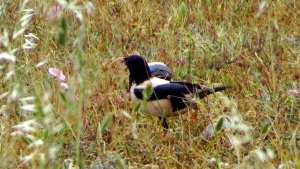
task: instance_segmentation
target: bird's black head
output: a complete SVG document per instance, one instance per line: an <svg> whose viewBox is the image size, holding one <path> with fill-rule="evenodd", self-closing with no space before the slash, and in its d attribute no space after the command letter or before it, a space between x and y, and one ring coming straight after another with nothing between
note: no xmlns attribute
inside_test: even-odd
<svg viewBox="0 0 300 169"><path fill-rule="evenodd" d="M123 57L121 61L125 63L128 68L130 72L129 79L129 85L131 86L133 82L138 83L138 84L143 82L146 80L148 80L151 75L150 70L147 63L144 58L138 55L129 55L131 56Z"/></svg>

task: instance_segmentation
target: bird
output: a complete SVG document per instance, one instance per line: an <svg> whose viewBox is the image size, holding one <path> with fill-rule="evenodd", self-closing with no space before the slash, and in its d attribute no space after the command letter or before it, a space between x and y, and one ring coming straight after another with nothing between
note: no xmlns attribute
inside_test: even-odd
<svg viewBox="0 0 300 169"><path fill-rule="evenodd" d="M162 125L165 129L169 128L166 118L172 116L176 116L182 113L187 107L195 105L194 97L197 97L201 99L213 93L225 90L229 87L225 86L217 86L212 88L202 85L193 83L177 81L172 81L152 76L149 66L145 59L139 55L131 55L124 57L118 58L118 60L126 65L129 70L129 80L130 96L132 101L136 104L140 104L146 101L146 111L151 114L158 117L162 121ZM150 87L150 92L148 95L144 92Z"/></svg>
<svg viewBox="0 0 300 169"><path fill-rule="evenodd" d="M173 73L172 72L169 67L165 64L161 62L151 62L149 63L148 64L150 71L151 78L152 77L157 77L163 79L171 81ZM122 95L118 96L117 99L119 102L123 102L125 101L130 97L130 93L128 92L123 92ZM118 61L118 59L112 62L115 63L113 62Z"/></svg>

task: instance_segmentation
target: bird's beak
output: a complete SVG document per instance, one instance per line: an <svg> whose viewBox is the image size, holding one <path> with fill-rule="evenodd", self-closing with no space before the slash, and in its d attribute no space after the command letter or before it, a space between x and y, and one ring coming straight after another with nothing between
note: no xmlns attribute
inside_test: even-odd
<svg viewBox="0 0 300 169"><path fill-rule="evenodd" d="M111 64L115 64L117 62L125 63L125 59L124 58L126 57L119 57L119 58L112 60L113 61L109 63Z"/></svg>
<svg viewBox="0 0 300 169"><path fill-rule="evenodd" d="M116 61L123 63L125 62L125 58L124 60L125 57L120 57L115 60Z"/></svg>

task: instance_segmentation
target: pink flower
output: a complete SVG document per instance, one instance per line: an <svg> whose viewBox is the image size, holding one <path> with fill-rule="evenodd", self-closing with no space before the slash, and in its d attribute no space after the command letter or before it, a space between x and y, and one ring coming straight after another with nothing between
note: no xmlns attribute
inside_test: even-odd
<svg viewBox="0 0 300 169"><path fill-rule="evenodd" d="M300 95L300 88L297 90L288 90L287 92L290 94L295 94Z"/></svg>
<svg viewBox="0 0 300 169"><path fill-rule="evenodd" d="M66 90L70 87L69 86L67 83L62 82L61 84L60 82L60 87L61 87Z"/></svg>
<svg viewBox="0 0 300 169"><path fill-rule="evenodd" d="M56 68L49 68L48 70L49 74L58 79L62 81L66 80L65 79L65 76L62 71Z"/></svg>
<svg viewBox="0 0 300 169"><path fill-rule="evenodd" d="M56 68L49 68L48 71L50 75L57 79L62 80L60 81L65 81L66 78L62 71ZM61 82L60 85L60 87L66 90L70 89L69 88L69 85L67 83L63 82Z"/></svg>
<svg viewBox="0 0 300 169"><path fill-rule="evenodd" d="M58 19L57 18L59 14L62 9L59 5L56 5L48 9L46 9L44 13L47 19L52 20Z"/></svg>

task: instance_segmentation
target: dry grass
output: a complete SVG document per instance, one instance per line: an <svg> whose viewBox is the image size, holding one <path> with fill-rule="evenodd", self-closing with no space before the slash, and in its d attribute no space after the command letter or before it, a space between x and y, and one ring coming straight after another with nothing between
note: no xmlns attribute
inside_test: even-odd
<svg viewBox="0 0 300 169"><path fill-rule="evenodd" d="M78 1L75 7L67 3L56 20L48 20L44 12L57 2L35 1L24 2L4 0L0 4L0 53L8 52L17 58L15 62L1 59L1 94L0 168L67 168L71 166L83 168L95 167L130 168L250 168L277 168L281 165L287 168L300 168L300 136L299 132L300 110L300 95L286 93L290 89L298 89L300 85L300 3L292 0L282 1L212 1L95 1L93 13L88 13L85 7L88 3L82 0ZM212 86L216 83L229 85L233 88L221 94L217 94L199 102L199 109L189 111L185 114L169 119L172 130L164 132L157 119L140 111L135 112L131 100L120 102L117 97L128 88L128 73L123 65L111 62L117 57L127 55L136 51L140 52L149 61L163 61L174 71L174 80L186 80ZM236 117L238 124L243 124L247 129L232 126L219 132L215 137L205 140L200 137L201 132L221 115L225 116L231 113ZM60 68L65 74L71 90L67 92L58 87L58 81L49 76L48 71L50 67ZM35 34L40 40L31 40L38 45L31 49L20 48L25 42L24 34ZM34 14L27 24L21 24L24 9L34 9ZM27 120L36 120L31 125L19 128L15 126ZM14 39L13 32L22 28L26 30ZM232 142L233 138L240 140L249 135L249 139L242 143ZM76 13L83 16L82 20L76 18ZM44 65L36 67L36 64L46 61ZM6 31L8 44L4 45ZM77 96L75 100L71 98L72 92Z"/></svg>

